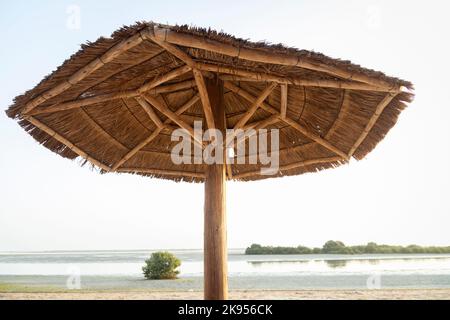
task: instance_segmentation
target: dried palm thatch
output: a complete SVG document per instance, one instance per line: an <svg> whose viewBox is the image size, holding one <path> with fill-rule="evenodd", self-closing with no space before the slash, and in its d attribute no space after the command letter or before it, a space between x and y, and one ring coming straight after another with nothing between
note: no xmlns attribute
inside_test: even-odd
<svg viewBox="0 0 450 320"><path fill-rule="evenodd" d="M170 133L178 127L192 129L193 120L201 120L209 126L215 124L204 85L205 78L218 77L223 81L226 122L227 128L280 128L279 172L274 176L295 175L335 167L345 163L352 157L362 159L380 142L396 122L400 113L413 98L411 83L340 60L330 58L318 53L259 42L254 43L212 30L182 26L171 26L152 23L138 23L114 32L110 38L101 38L84 46L34 88L15 98L14 103L7 111L8 116L18 120L21 126L42 145L66 158L73 159L81 157L103 172L127 172L178 181L202 182L205 176L205 164L175 164L170 161L170 152L175 142L171 142ZM227 167L227 179L248 181L273 177L260 175L261 164L246 164L232 164Z"/></svg>

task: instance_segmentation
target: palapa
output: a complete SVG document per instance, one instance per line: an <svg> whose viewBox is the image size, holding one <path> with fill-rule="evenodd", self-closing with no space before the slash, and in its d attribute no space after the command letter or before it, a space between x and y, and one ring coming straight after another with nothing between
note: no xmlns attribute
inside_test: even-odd
<svg viewBox="0 0 450 320"><path fill-rule="evenodd" d="M72 159L80 158L103 172L123 172L178 181L205 182L205 299L223 299L227 298L226 254L225 180L247 181L302 174L339 166L348 162L351 158L362 159L378 144L395 124L400 113L413 98L412 83L341 60L333 59L318 53L259 42L255 43L212 30L185 26L172 26L153 23L138 23L114 32L110 38L102 38L86 45L34 88L15 98L14 103L7 111L8 116L19 121L20 125L41 144L65 158ZM279 169L272 175L261 175L262 163L249 163L247 155L241 160L235 152L234 162L221 165L200 163L176 164L171 160L171 150L177 143L170 138L174 130L182 128L195 138L193 128L195 120L202 121L204 129L217 128L223 132L227 129L279 129ZM203 148L205 142L197 139L192 142L198 147Z"/></svg>

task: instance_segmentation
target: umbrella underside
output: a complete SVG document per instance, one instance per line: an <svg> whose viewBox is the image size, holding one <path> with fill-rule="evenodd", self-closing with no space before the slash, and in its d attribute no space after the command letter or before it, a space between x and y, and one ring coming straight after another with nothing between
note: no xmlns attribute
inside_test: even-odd
<svg viewBox="0 0 450 320"><path fill-rule="evenodd" d="M244 162L227 164L227 179L244 181L299 174L335 167L346 162L351 158L362 159L380 142L396 122L399 114L414 95L402 89L412 89L411 83L316 53L261 43L253 43L209 30L180 26L176 27L149 23L140 23L115 32L110 38L102 38L85 46L33 89L18 97L7 111L8 116L18 119L22 127L44 146L66 158L72 159L83 158L104 172L126 172L179 181L204 182L206 164L176 164L171 161L171 150L177 142L170 139L172 131L181 127L191 133L196 120L202 121L204 129L211 126L212 112L204 82L215 78L223 81L226 127L237 129L279 129L279 169L277 174L268 176L260 175L261 163L250 164L247 156Z"/></svg>

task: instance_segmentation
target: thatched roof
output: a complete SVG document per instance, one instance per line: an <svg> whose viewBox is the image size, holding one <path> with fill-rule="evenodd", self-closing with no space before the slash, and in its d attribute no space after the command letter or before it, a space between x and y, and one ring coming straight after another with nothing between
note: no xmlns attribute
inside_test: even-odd
<svg viewBox="0 0 450 320"><path fill-rule="evenodd" d="M280 128L280 170L277 176L294 175L335 167L348 161L350 157L362 159L380 142L396 122L400 113L414 97L404 89L412 89L411 83L342 60L334 59L318 53L259 42L255 43L212 30L182 26L170 26L151 23L138 23L114 32L110 38L101 38L85 45L51 74L42 80L36 87L17 97L7 111L8 116L19 121L20 125L37 141L52 151L68 159L82 158L104 171L132 172L154 177L195 182L203 181L204 164L176 165L170 161L171 140L170 133L178 126L154 105L154 113L163 123L154 122L141 97L147 97L174 112L189 126L196 120L205 120L202 104L193 70L200 70L205 77L217 74L224 80L227 128L233 128L270 83L278 84L251 117L246 126ZM272 177L259 175L260 164L231 164L228 179L254 180ZM287 101L286 116L280 114L284 101ZM287 99L283 98L287 89Z"/></svg>

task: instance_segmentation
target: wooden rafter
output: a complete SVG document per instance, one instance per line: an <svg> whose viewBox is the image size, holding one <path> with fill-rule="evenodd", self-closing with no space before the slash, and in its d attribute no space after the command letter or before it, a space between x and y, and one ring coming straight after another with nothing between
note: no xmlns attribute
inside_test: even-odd
<svg viewBox="0 0 450 320"><path fill-rule="evenodd" d="M199 70L225 74L225 75L220 76L222 80L241 81L275 82L281 84L286 84L298 86L307 86L331 88L348 89L372 91L380 91L384 92L391 91L397 92L400 88L393 88L387 89L383 87L377 87L369 84L346 80L320 80L306 79L295 77L283 77L265 72L265 73L249 71L229 66L222 66L197 62L196 66Z"/></svg>
<svg viewBox="0 0 450 320"><path fill-rule="evenodd" d="M141 31L141 34L143 38L150 40L154 42L167 51L185 63L189 66L193 68L195 64L195 63L191 57L186 53L179 48L177 46L165 41L162 39L155 37L153 30L148 28Z"/></svg>
<svg viewBox="0 0 450 320"><path fill-rule="evenodd" d="M281 90L281 99L280 114L281 118L285 118L287 113L288 95L288 86L287 84L283 84L280 86Z"/></svg>
<svg viewBox="0 0 450 320"><path fill-rule="evenodd" d="M282 148L278 150L272 151L274 152L270 154L276 154L280 155L285 153L300 152L304 149L310 146L315 145L315 142L309 142L304 144L291 147ZM258 156L258 153L251 153L253 154L249 154L242 157L235 157L236 161L238 161L242 160L247 161L247 159L251 157Z"/></svg>
<svg viewBox="0 0 450 320"><path fill-rule="evenodd" d="M238 129L243 129L246 124L256 111L263 103L266 98L267 98L277 85L276 83L272 83L267 86L259 96L253 100L250 107L238 121L235 125L231 134L227 136L225 144L228 146L232 144L236 135ZM239 141L245 141L245 137Z"/></svg>
<svg viewBox="0 0 450 320"><path fill-rule="evenodd" d="M53 138L67 146L69 149L81 157L85 159L100 168L106 171L110 171L111 168L94 158L61 135L46 125L35 118L31 116L25 116L24 119L31 123L36 127L43 131L49 135Z"/></svg>
<svg viewBox="0 0 450 320"><path fill-rule="evenodd" d="M339 113L334 121L332 125L325 135L325 139L328 139L336 130L344 117L347 115L349 106L350 106L350 93L347 89L346 91L345 89Z"/></svg>
<svg viewBox="0 0 450 320"><path fill-rule="evenodd" d="M252 137L253 135L258 134L258 130L263 129L270 125L279 121L280 121L280 116L278 115L272 115L265 119L257 122L253 123L252 127L248 129L252 129L254 130L248 132L250 133L242 136L243 137L238 137L236 144L236 146L237 146L242 143L248 138ZM228 141L229 145L230 145L234 142L232 141Z"/></svg>
<svg viewBox="0 0 450 320"><path fill-rule="evenodd" d="M368 135L373 127L376 123L378 119L381 115L384 110L395 97L397 95L395 94L388 93L378 105L372 117L371 117L364 130L359 137L355 143L352 147L348 154L348 158L352 157L355 152Z"/></svg>
<svg viewBox="0 0 450 320"><path fill-rule="evenodd" d="M202 146L203 146L203 142L200 138L200 140L196 137L194 133L194 129L188 124L178 115L169 108L152 96L147 95L143 97L153 106L166 116L172 121L178 125L183 129L187 131L190 136L198 143Z"/></svg>
<svg viewBox="0 0 450 320"><path fill-rule="evenodd" d="M196 87L196 83L194 79L190 80L182 81L180 82L171 84L163 85L156 87L145 93L155 95L165 93L169 93L183 90L190 89Z"/></svg>
<svg viewBox="0 0 450 320"><path fill-rule="evenodd" d="M117 170L117 172L128 173L138 173L151 174L162 175L179 176L183 176L195 178L204 178L206 174L199 172L178 171L172 170L153 169L145 168L122 168Z"/></svg>
<svg viewBox="0 0 450 320"><path fill-rule="evenodd" d="M122 53L139 44L144 40L139 33L138 33L128 38L123 40L111 48L101 56L95 59L80 69L66 80L38 96L27 103L22 110L21 114L27 114L36 107L49 99L58 95L82 80L104 65L110 62Z"/></svg>
<svg viewBox="0 0 450 320"><path fill-rule="evenodd" d="M185 65L170 71L167 73L157 77L149 82L143 85L139 88L136 90L138 94L141 94L154 88L161 84L171 80L184 74L192 70L193 69L189 66Z"/></svg>
<svg viewBox="0 0 450 320"><path fill-rule="evenodd" d="M132 97L137 96L137 93L133 90L127 90L129 91L116 92L107 94L103 94L85 98L55 104L45 108L32 110L26 115L35 115L47 113L51 113L79 108L83 106L87 106L103 102L120 99Z"/></svg>
<svg viewBox="0 0 450 320"><path fill-rule="evenodd" d="M275 115L278 115L280 120L286 123L304 135L308 138L316 142L331 151L341 156L345 159L349 158L347 154L340 150L324 139L319 136L315 134L310 132L300 124L294 120L287 117L283 119L281 115L277 109L264 102L261 103L261 108ZM255 101L255 97L241 88L240 88L229 82L224 82L224 86L228 89L234 92L250 102Z"/></svg>
<svg viewBox="0 0 450 320"><path fill-rule="evenodd" d="M109 141L113 144L120 149L128 150L128 148L115 138L109 133L101 126L88 114L82 107L79 109L86 122L87 122L99 132L105 139Z"/></svg>
<svg viewBox="0 0 450 320"><path fill-rule="evenodd" d="M137 152L140 154L147 154L161 156L170 158L172 154L171 152L167 152L151 150L142 150L142 149ZM203 161L203 157L196 157L195 155L191 155L191 159L192 163L196 163L201 162Z"/></svg>
<svg viewBox="0 0 450 320"><path fill-rule="evenodd" d="M134 156L138 152L156 138L164 128L167 128L172 121L171 119L165 119L163 127L157 127L147 138L142 141L131 150L125 155L116 163L114 165L111 170L115 171L123 164ZM198 95L194 95L194 96L176 111L175 114L180 115L190 108L200 99Z"/></svg>
<svg viewBox="0 0 450 320"><path fill-rule="evenodd" d="M203 76L199 70L193 69L193 73L196 81L198 90L202 103L204 114L206 119L207 125L209 129L215 129L216 127L214 122L214 118L211 105L206 86Z"/></svg>
<svg viewBox="0 0 450 320"><path fill-rule="evenodd" d="M124 91L106 94L102 94L95 96L73 100L55 104L41 109L37 108L31 111L28 115L33 115L63 111L79 108L83 106L87 106L98 103L119 99L135 97L141 95L135 90L128 90ZM196 86L195 80L189 80L171 84L165 85L161 85L151 89L146 93L155 95L165 93L192 88Z"/></svg>
<svg viewBox="0 0 450 320"><path fill-rule="evenodd" d="M131 69L144 63L148 62L162 54L164 52L165 52L162 48L156 52L148 56L145 56L132 62L131 64L127 64L117 69L112 73L110 73L102 77L91 83L90 83L89 87L83 88L83 91L77 96L79 97L83 96L98 85L107 81L117 75Z"/></svg>
<svg viewBox="0 0 450 320"><path fill-rule="evenodd" d="M343 158L348 160L348 155L341 150L336 147L326 140L315 134L310 132L309 130L305 128L296 121L290 118L286 117L286 118L282 120L301 133L308 138L316 142L324 147L329 150L339 155Z"/></svg>
<svg viewBox="0 0 450 320"><path fill-rule="evenodd" d="M135 98L136 100L141 106L158 128L160 128L164 126L163 122L160 119L153 109L153 107L143 98L139 96Z"/></svg>
<svg viewBox="0 0 450 320"><path fill-rule="evenodd" d="M195 48L213 52L241 59L264 63L292 66L303 68L325 73L345 79L349 79L373 85L373 86L383 88L388 91L393 89L393 85L383 79L371 77L363 73L356 73L339 66L331 65L313 60L307 57L297 55L293 55L285 53L275 53L262 50L245 47L239 47L198 36L181 32L174 32L169 28L155 25L150 32L158 39L176 45Z"/></svg>
<svg viewBox="0 0 450 320"><path fill-rule="evenodd" d="M177 46L157 38L154 34L152 29L147 29L142 32L143 36L148 39L153 41L170 53L182 61L188 66L191 67L194 75L196 85L199 92L206 121L209 129L215 128L214 119L207 91L205 82L202 73L196 69L196 63L191 56L182 50Z"/></svg>
<svg viewBox="0 0 450 320"><path fill-rule="evenodd" d="M253 72L245 71L249 72L251 76L238 76L230 74L223 74L219 76L223 81L244 82L276 82L280 84L284 84L296 86L329 88L357 90L364 91L387 92L401 92L401 87L395 86L389 89L381 87L377 87L367 84L346 80L306 79L293 77L285 78L264 73L258 74L251 75Z"/></svg>
<svg viewBox="0 0 450 320"><path fill-rule="evenodd" d="M336 162L344 160L340 157L330 157L328 158L322 158L310 160L306 160L293 163L285 165L279 167L279 172L280 172L306 166L324 163ZM245 172L234 176L234 179L241 179L251 177L256 175L260 175L260 170L256 170L256 171Z"/></svg>
<svg viewBox="0 0 450 320"><path fill-rule="evenodd" d="M239 120L235 125L234 128L235 130L240 129L244 128L243 127L265 100L275 88L277 85L276 83L272 83L266 87L260 94L252 103L250 107L247 111Z"/></svg>
<svg viewBox="0 0 450 320"><path fill-rule="evenodd" d="M260 128L276 122L278 121L282 121L278 118L278 114L272 114L272 116L270 116L262 120L255 121L250 123L248 123L241 129L245 131L246 130L256 128ZM275 120L276 117L276 121L272 121L268 119L272 119ZM286 123L285 126L288 126Z"/></svg>
<svg viewBox="0 0 450 320"><path fill-rule="evenodd" d="M162 130L162 128L158 127L151 133L152 134L142 141L132 149L126 154L118 161L115 163L111 170L116 172L118 168L132 157L139 151L149 143L157 137Z"/></svg>

